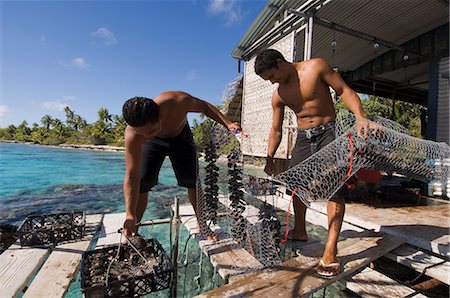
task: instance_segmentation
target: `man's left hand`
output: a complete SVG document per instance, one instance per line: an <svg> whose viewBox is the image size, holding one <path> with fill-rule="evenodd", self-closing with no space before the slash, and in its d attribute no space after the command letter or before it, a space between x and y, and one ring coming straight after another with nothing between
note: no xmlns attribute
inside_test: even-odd
<svg viewBox="0 0 450 298"><path fill-rule="evenodd" d="M235 122L228 124L227 127L228 128L230 132L234 133L238 132L242 132L242 130L240 124L241 123Z"/></svg>
<svg viewBox="0 0 450 298"><path fill-rule="evenodd" d="M356 119L356 127L357 135L365 140L369 137L369 131L370 131L372 135L378 135L381 133L382 127L376 123L372 121L371 122L368 118L358 117Z"/></svg>

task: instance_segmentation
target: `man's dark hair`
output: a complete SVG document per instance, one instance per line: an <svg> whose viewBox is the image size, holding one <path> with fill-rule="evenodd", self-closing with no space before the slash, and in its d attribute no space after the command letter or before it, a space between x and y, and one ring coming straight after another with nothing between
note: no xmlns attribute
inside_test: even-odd
<svg viewBox="0 0 450 298"><path fill-rule="evenodd" d="M278 51L273 49L267 49L262 52L256 57L255 64L254 68L257 75L261 75L261 73L265 71L273 68L277 68L277 59L281 59L282 61L286 61L282 54Z"/></svg>
<svg viewBox="0 0 450 298"><path fill-rule="evenodd" d="M151 99L143 97L134 97L127 100L124 104L122 110L124 118L128 125L137 127L142 126L149 122L155 123L159 120L160 114L160 110L158 105Z"/></svg>

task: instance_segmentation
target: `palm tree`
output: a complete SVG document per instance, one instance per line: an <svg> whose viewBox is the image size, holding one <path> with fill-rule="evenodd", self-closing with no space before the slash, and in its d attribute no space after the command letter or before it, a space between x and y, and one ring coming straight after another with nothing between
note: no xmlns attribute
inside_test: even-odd
<svg viewBox="0 0 450 298"><path fill-rule="evenodd" d="M29 135L31 132L30 127L29 129L28 124L26 120L24 120L17 128L19 132L23 135Z"/></svg>
<svg viewBox="0 0 450 298"><path fill-rule="evenodd" d="M13 125L12 124L10 125L6 128L6 138L9 139L14 139L14 135L16 132L17 128Z"/></svg>
<svg viewBox="0 0 450 298"><path fill-rule="evenodd" d="M111 123L113 122L112 117L112 116L106 108L102 107L98 110L98 112L99 120L105 123L106 124Z"/></svg>
<svg viewBox="0 0 450 298"><path fill-rule="evenodd" d="M79 115L75 115L73 121L73 126L75 130L77 130L81 129L87 125L87 123L85 119L84 119Z"/></svg>
<svg viewBox="0 0 450 298"><path fill-rule="evenodd" d="M65 106L64 109L65 114L66 112L66 123L68 127L73 128L74 126L74 119L75 115L73 110L71 110L69 106Z"/></svg>
<svg viewBox="0 0 450 298"><path fill-rule="evenodd" d="M124 118L123 115L114 115L113 117L115 128L124 129L125 129L127 124L126 123Z"/></svg>
<svg viewBox="0 0 450 298"><path fill-rule="evenodd" d="M48 130L50 127L51 124L52 126L53 118L49 115L48 114L44 115L41 119L41 124Z"/></svg>
<svg viewBox="0 0 450 298"><path fill-rule="evenodd" d="M56 118L54 119L53 119L51 124L53 127L54 128L58 127L59 126L63 126L63 124L61 120Z"/></svg>

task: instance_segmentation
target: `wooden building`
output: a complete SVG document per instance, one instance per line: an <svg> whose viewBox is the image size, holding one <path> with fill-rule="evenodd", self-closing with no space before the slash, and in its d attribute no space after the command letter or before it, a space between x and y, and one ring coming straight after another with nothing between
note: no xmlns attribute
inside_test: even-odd
<svg viewBox="0 0 450 298"><path fill-rule="evenodd" d="M428 115L424 112L422 116L423 129L427 139L449 143L449 6L447 0L309 0L270 0L235 47L231 55L238 60L240 69L243 60L243 89L242 96L235 96L234 101L241 102L241 121L243 129L251 136L242 144L244 154L261 157L266 155L267 145L272 116L271 103L271 95L276 86L259 78L254 71L254 62L256 55L264 49L271 48L279 50L288 61L294 62L321 56L340 72L345 81L357 92L418 104L427 107ZM286 108L283 129L283 138L276 155L279 159L288 159L295 137L295 118L293 112Z"/></svg>

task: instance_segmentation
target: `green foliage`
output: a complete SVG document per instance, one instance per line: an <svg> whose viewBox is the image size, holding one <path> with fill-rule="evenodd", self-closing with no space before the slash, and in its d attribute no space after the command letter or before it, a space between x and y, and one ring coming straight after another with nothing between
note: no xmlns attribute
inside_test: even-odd
<svg viewBox="0 0 450 298"><path fill-rule="evenodd" d="M59 119L51 117L50 115L45 115L41 118L40 125L34 122L31 129L25 120L18 126L11 125L5 128L0 128L0 140L14 140L26 142L33 142L48 145L57 145L65 143L70 144L90 144L124 146L123 136L126 125L122 115L111 115L107 109L102 107L98 112L98 120L93 124L88 124L86 120L74 112L70 107L66 106L64 110L66 117L64 122Z"/></svg>
<svg viewBox="0 0 450 298"><path fill-rule="evenodd" d="M211 136L211 130L214 125L221 125L215 123L212 119L206 118L200 123L194 120L192 129L193 137L199 152L205 152L205 145L210 142ZM239 142L235 139L232 141L220 147L217 154L222 155L227 155L236 148L240 146Z"/></svg>
<svg viewBox="0 0 450 298"><path fill-rule="evenodd" d="M376 96L369 96L368 98L361 101L364 109L368 115L375 115L390 119L406 127L411 135L417 137L421 138L421 113L425 108L419 105L408 103L401 101L396 101L394 105L394 110L392 110L392 100ZM339 100L336 104L336 111L339 113L348 113L348 110L342 100Z"/></svg>

